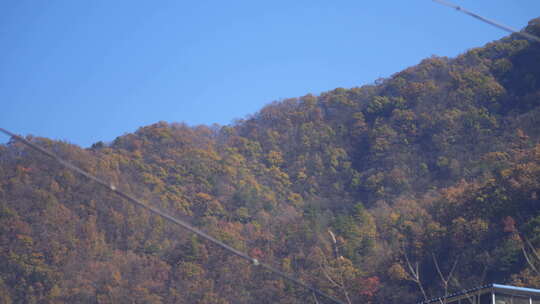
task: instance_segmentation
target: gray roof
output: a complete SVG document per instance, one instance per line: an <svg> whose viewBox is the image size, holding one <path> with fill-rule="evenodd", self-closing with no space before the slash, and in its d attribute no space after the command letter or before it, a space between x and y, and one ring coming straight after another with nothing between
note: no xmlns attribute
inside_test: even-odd
<svg viewBox="0 0 540 304"><path fill-rule="evenodd" d="M439 302L439 300L449 299L455 297L456 297L470 293L473 293L481 290L486 289L497 291L504 293L513 293L511 294L517 293L521 295L536 295L540 296L540 289L527 288L523 287L518 287L509 285L495 284L489 284L469 289L450 294L446 297L439 297L435 298L425 301L418 302L417 304L426 304L430 303Z"/></svg>

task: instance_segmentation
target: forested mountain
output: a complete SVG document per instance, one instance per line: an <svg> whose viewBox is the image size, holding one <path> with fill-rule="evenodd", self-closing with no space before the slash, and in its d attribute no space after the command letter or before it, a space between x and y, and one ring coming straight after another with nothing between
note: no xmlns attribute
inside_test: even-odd
<svg viewBox="0 0 540 304"><path fill-rule="evenodd" d="M433 57L376 84L273 102L254 115L224 127L190 126L160 122L119 137L111 143L97 143L88 149L44 138L27 137L34 142L121 189L187 221L231 245L304 280L327 293L353 303L412 303L430 297L493 282L540 288L540 130L540 45L513 35L453 58ZM136 207L16 141L0 146L0 303L315 303L312 294L263 271ZM525 30L540 37L540 19L534 19Z"/></svg>

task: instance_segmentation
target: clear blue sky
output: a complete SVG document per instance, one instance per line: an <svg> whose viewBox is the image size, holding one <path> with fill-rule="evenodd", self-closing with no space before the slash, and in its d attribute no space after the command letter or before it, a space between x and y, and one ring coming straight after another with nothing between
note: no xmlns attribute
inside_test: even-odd
<svg viewBox="0 0 540 304"><path fill-rule="evenodd" d="M427 0L398 1L392 0L280 1L208 1L46 0L7 0L0 3L0 126L23 135L30 134L68 141L86 147L97 141L111 141L117 136L158 121L185 122L191 125L219 123L226 124L255 112L273 100L319 93L339 87L348 88L370 83L380 77L387 77L432 55L454 56L466 50L503 37L506 33L453 10ZM540 16L540 0L479 0L475 1L454 1L459 5L513 27L523 28L531 18ZM6 142L7 138L0 136L0 142Z"/></svg>

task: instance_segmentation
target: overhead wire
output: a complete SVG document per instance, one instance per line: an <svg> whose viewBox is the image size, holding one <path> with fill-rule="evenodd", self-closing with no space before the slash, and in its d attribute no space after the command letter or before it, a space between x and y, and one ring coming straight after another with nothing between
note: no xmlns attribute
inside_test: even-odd
<svg viewBox="0 0 540 304"><path fill-rule="evenodd" d="M468 10L462 7L447 1L443 0L432 0L432 1L440 4L457 10L458 11L468 15L490 25L506 31L540 43L540 38L534 35L530 34L526 32L520 31L509 26L505 25L493 20L486 18Z"/></svg>
<svg viewBox="0 0 540 304"><path fill-rule="evenodd" d="M345 304L344 302L331 296L308 284L301 281L293 276L286 273L268 264L262 263L258 259L250 257L247 253L243 252L232 247L184 221L174 217L155 207L151 206L132 196L118 189L114 184L108 183L101 179L66 161L49 151L14 133L0 127L1 132L39 152L53 159L65 167L85 177L137 206L145 209L156 215L161 217L172 223L178 225L187 230L233 254L234 255L249 262L254 266L271 272L282 278L300 286L308 290L312 293L325 298L339 304Z"/></svg>

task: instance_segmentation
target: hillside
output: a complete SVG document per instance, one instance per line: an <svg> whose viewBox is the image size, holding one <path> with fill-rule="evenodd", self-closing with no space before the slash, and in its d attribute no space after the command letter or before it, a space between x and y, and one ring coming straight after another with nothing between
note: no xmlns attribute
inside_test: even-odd
<svg viewBox="0 0 540 304"><path fill-rule="evenodd" d="M491 282L516 284L540 288L540 262L533 253L540 245L540 46L514 35L451 58L432 57L381 82L352 89L339 88L317 96L309 95L271 103L253 116L224 127L191 126L159 122L119 137L111 143L97 143L87 150L68 143L31 136L27 138L126 191L187 221L229 244L290 273L336 297L356 303L413 303L424 298L420 285L428 298ZM0 303L313 303L312 295L272 275L255 271L252 266L133 206L17 142L0 145ZM525 30L540 37L540 19L534 19ZM440 277L436 266L444 276L452 273L447 286ZM333 243L329 230L336 235L337 247Z"/></svg>

